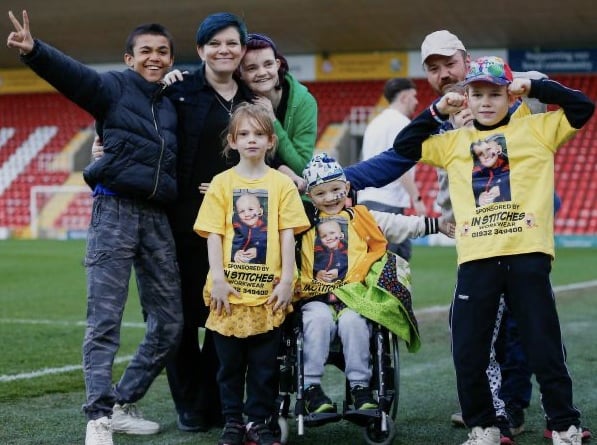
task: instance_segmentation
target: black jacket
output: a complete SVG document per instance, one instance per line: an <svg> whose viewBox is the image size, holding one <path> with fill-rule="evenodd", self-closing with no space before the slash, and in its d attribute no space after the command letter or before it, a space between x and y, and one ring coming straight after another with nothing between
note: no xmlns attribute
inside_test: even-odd
<svg viewBox="0 0 597 445"><path fill-rule="evenodd" d="M166 203L176 200L176 137L177 119L176 112L170 100L162 95L162 85L149 82L136 72L132 71L98 73L47 44L36 40L33 50L21 58L27 65L69 99L91 114L98 121L104 147L104 155L98 160L91 163L84 171L84 179L93 189L98 182L123 197Z"/></svg>
<svg viewBox="0 0 597 445"><path fill-rule="evenodd" d="M205 78L205 67L201 66L198 70L184 77L184 81L175 83L167 88L165 93L173 102L178 114L178 185L179 197L177 203L169 209L170 222L174 232L184 232L193 234L193 226L203 197L198 190L199 184L210 182L215 175L237 164L237 159L226 160L222 155L223 146L222 141L229 119L208 121L208 113L212 107L218 107L213 90ZM249 89L239 80L237 80L239 89L234 103L250 102L253 96ZM206 147L205 141L211 141Z"/></svg>

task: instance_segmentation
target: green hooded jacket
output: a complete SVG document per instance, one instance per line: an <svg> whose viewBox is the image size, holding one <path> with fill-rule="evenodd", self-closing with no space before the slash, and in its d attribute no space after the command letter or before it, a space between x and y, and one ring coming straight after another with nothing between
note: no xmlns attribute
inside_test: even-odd
<svg viewBox="0 0 597 445"><path fill-rule="evenodd" d="M305 86L296 80L291 74L287 73L285 78L289 86L288 104L283 124L276 120L274 124L276 134L279 140L277 154L284 164L291 168L300 177L304 168L312 157L315 148L317 133L317 103L315 99Z"/></svg>

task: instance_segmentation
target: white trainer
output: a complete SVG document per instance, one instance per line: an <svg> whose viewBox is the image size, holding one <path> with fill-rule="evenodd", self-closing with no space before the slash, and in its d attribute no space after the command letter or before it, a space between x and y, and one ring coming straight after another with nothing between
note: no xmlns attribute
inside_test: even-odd
<svg viewBox="0 0 597 445"><path fill-rule="evenodd" d="M498 427L489 427L485 428L479 427L474 427L471 432L468 436L468 440L461 445L500 445L500 431Z"/></svg>
<svg viewBox="0 0 597 445"><path fill-rule="evenodd" d="M111 423L110 419L105 416L95 420L89 420L87 424L86 432L85 445L113 445Z"/></svg>
<svg viewBox="0 0 597 445"><path fill-rule="evenodd" d="M160 429L160 425L158 423L144 419L141 413L137 408L135 404L122 404L124 405L115 404L113 409L112 420L112 430L117 433L121 433L137 435L149 435L158 433Z"/></svg>
<svg viewBox="0 0 597 445"><path fill-rule="evenodd" d="M563 432L553 431L552 436L553 445L581 445L582 441L582 430L573 425L568 428L568 430Z"/></svg>

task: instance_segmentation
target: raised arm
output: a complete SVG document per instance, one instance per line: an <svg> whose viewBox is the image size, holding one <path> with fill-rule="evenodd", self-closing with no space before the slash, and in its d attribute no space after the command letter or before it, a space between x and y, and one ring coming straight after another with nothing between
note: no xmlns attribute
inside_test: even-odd
<svg viewBox="0 0 597 445"><path fill-rule="evenodd" d="M397 136L394 142L394 149L398 154L414 161L418 161L421 157L421 150L423 142L430 136L437 132L438 127L448 120L450 114L453 114L462 110L465 104L465 96L451 91L438 100L434 102L409 123Z"/></svg>
<svg viewBox="0 0 597 445"><path fill-rule="evenodd" d="M400 177L417 163L397 153L393 148L390 148L366 160L361 161L345 168L344 171L348 181L351 183L351 188L356 191L361 190L367 187L382 187L392 182Z"/></svg>
<svg viewBox="0 0 597 445"><path fill-rule="evenodd" d="M97 118L110 99L110 95L120 96L118 87L110 88L103 88L104 78L94 70L64 54L51 46L33 38L30 31L28 14L23 10L23 24L19 22L11 11L8 16L16 29L8 35L7 46L19 50L21 60L32 69L35 73L53 86L68 98Z"/></svg>
<svg viewBox="0 0 597 445"><path fill-rule="evenodd" d="M571 126L577 129L579 129L590 119L594 112L595 108L595 103L581 91L569 88L551 79L531 80L525 80L530 84L529 91L521 91L525 88L520 86L516 78L512 83L510 87L514 94L529 95L527 97L536 98L543 103L557 105L562 108Z"/></svg>
<svg viewBox="0 0 597 445"><path fill-rule="evenodd" d="M406 215L375 211L371 211L371 213L382 230L389 243L400 243L409 238L416 238L440 232L450 237L454 238L454 225L440 220L437 218L413 215Z"/></svg>
<svg viewBox="0 0 597 445"><path fill-rule="evenodd" d="M531 112L533 114L545 112L547 111L547 105L541 102L537 99L526 96L522 98L523 102L527 105ZM514 79L518 78L523 79L534 79L538 80L541 79L548 78L548 76L541 72L532 70L528 71L519 72L513 71L512 73Z"/></svg>

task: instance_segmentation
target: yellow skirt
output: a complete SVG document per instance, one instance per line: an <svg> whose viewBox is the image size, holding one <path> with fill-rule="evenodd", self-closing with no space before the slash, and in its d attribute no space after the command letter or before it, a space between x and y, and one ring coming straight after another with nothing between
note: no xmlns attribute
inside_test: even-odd
<svg viewBox="0 0 597 445"><path fill-rule="evenodd" d="M211 311L206 322L206 328L215 331L224 336L232 336L240 338L244 338L270 331L279 326L284 322L287 314L293 312L293 307L289 304L286 310L281 310L273 311L273 305L248 306L231 304L231 313L229 316L223 308L219 316L215 311Z"/></svg>

